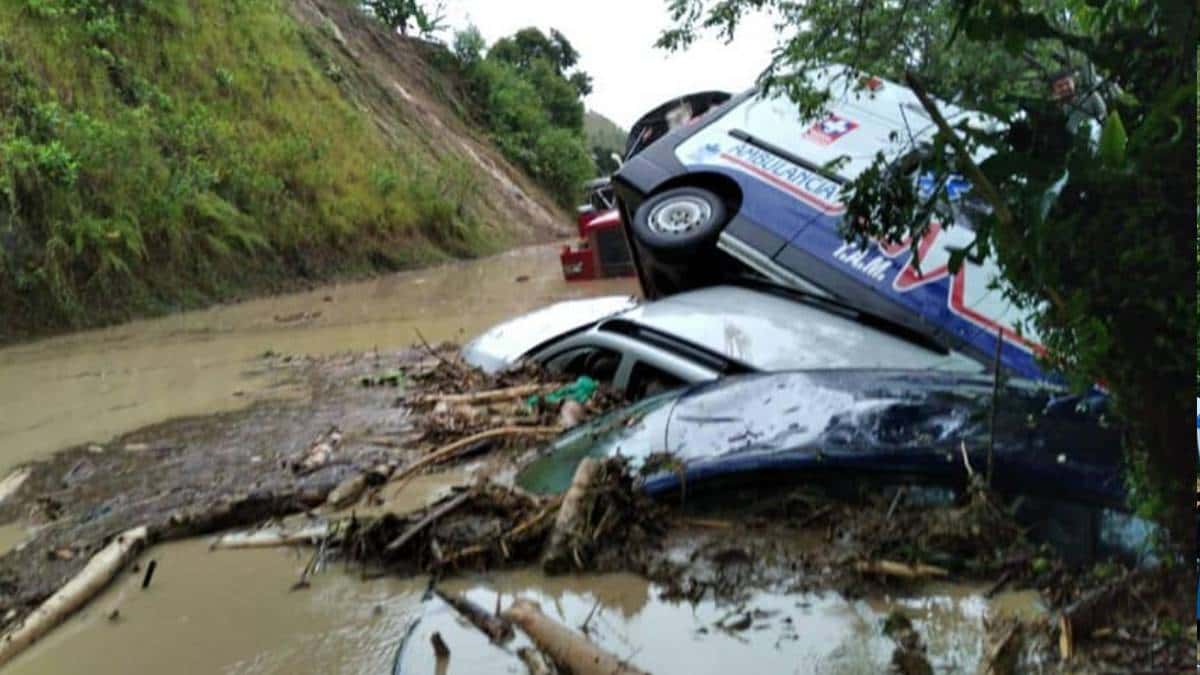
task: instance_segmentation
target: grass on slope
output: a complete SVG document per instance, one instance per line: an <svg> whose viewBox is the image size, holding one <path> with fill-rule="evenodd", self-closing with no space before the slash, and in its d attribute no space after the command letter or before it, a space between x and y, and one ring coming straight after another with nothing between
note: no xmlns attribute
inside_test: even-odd
<svg viewBox="0 0 1200 675"><path fill-rule="evenodd" d="M401 266L448 254L465 254L492 247L470 208L481 186L474 168L458 157L432 157L414 138L409 148L397 148L338 90L343 74L277 0L14 0L0 3L0 318L0 337L15 330L94 323L201 303L282 278L350 266Z"/></svg>

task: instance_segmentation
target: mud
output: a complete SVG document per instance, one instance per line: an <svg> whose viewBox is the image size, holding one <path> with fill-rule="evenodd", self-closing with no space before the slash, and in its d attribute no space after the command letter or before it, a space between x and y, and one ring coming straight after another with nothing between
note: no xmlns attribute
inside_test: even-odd
<svg viewBox="0 0 1200 675"><path fill-rule="evenodd" d="M430 341L463 340L505 319L556 301L598 295L635 293L635 283L627 278L573 285L562 280L556 245L520 249L499 256L384 277L366 282L328 286L305 292L127 324L0 349L0 471L74 445L106 442L115 436L170 419L240 410L260 401L303 397L307 392L292 387L256 357L266 352L313 355L403 348L415 343L417 329Z"/></svg>

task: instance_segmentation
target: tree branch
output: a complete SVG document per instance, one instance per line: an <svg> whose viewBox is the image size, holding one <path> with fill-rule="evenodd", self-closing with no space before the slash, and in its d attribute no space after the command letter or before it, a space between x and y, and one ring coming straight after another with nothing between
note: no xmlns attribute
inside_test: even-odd
<svg viewBox="0 0 1200 675"><path fill-rule="evenodd" d="M1014 216L994 186L971 157L963 141L947 122L916 76L910 71L905 74L906 82L930 116L941 133L945 135L957 154L965 172L972 183L978 187L983 197L993 208L1001 227L1011 230L1015 224ZM1045 287L1045 291L1054 305L1061 310L1065 307L1062 297L1053 288Z"/></svg>
<svg viewBox="0 0 1200 675"><path fill-rule="evenodd" d="M994 186L971 157L963 141L947 122L916 76L911 71L905 73L905 80L942 134L946 136L958 156L961 163L971 182L979 188L982 195L994 209L997 217L1003 227L1010 228L1015 222L1012 214Z"/></svg>

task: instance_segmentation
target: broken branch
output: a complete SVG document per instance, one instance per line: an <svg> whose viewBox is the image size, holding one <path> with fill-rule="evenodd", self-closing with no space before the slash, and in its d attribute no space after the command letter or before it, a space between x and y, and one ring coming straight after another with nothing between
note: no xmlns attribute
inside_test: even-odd
<svg viewBox="0 0 1200 675"><path fill-rule="evenodd" d="M419 404L426 404L443 402L447 404L467 404L500 401L516 398L521 398L547 391L553 391L561 387L561 384L538 384L534 383L498 389L459 394L437 394L417 397L412 403Z"/></svg>
<svg viewBox="0 0 1200 675"><path fill-rule="evenodd" d="M574 543L576 538L575 534L583 529L579 523L587 514L586 504L588 495L593 484L597 481L602 467L601 463L591 458L584 458L578 466L571 483L564 496L542 559L543 569L548 573L561 571L577 558Z"/></svg>
<svg viewBox="0 0 1200 675"><path fill-rule="evenodd" d="M472 491L466 491L430 512L421 520L416 523L385 547L385 552L392 553L402 548L405 544L431 524L465 503L472 495Z"/></svg>
<svg viewBox="0 0 1200 675"><path fill-rule="evenodd" d="M476 627L488 636L495 643L499 644L510 640L514 635L512 623L501 616L491 614L466 598L452 593L445 592L435 588L434 593Z"/></svg>
<svg viewBox="0 0 1200 675"><path fill-rule="evenodd" d="M478 433L468 437L457 440L428 454L399 472L392 479L396 481L403 480L425 467L451 459L458 452L482 440L514 435L549 436L560 434L561 430L557 427L525 427L507 426Z"/></svg>
<svg viewBox="0 0 1200 675"><path fill-rule="evenodd" d="M921 563L909 564L887 560L880 560L876 561L860 561L855 564L855 569L861 573L909 579L939 578L948 576L949 572L945 569L940 567Z"/></svg>
<svg viewBox="0 0 1200 675"><path fill-rule="evenodd" d="M277 530L261 530L250 532L237 532L225 534L216 539L209 550L228 549L266 548L299 545L312 545L328 535L329 529L328 524L322 524L289 532Z"/></svg>
<svg viewBox="0 0 1200 675"><path fill-rule="evenodd" d="M93 556L86 566L60 589L44 602L14 630L6 634L0 641L0 664L7 663L22 651L42 637L99 593L121 570L125 565L141 548L147 540L148 531L145 525L126 531Z"/></svg>
<svg viewBox="0 0 1200 675"><path fill-rule="evenodd" d="M576 675L648 675L590 642L586 638L544 615L536 603L526 600L518 600L502 615L522 629L538 647L554 661L559 667Z"/></svg>

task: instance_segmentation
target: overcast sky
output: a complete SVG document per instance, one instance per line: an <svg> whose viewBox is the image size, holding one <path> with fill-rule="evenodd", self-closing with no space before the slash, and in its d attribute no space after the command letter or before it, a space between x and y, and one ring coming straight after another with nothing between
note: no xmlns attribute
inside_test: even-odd
<svg viewBox="0 0 1200 675"><path fill-rule="evenodd" d="M652 46L669 21L665 0L447 0L447 22L456 30L474 22L489 44L524 27L535 26L547 32L552 27L561 31L581 55L579 66L593 77L594 92L586 99L586 106L610 118L626 129L643 113L675 96L708 89L725 90L735 94L751 86L756 76L768 65L775 36L770 20L763 16L747 17L731 46L709 36L685 52L671 55Z"/></svg>

